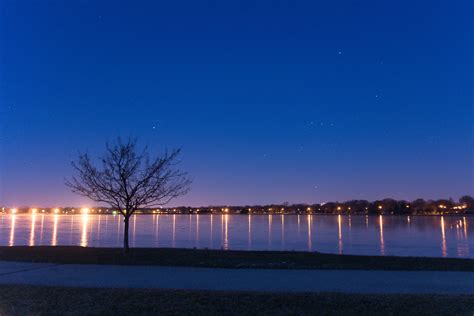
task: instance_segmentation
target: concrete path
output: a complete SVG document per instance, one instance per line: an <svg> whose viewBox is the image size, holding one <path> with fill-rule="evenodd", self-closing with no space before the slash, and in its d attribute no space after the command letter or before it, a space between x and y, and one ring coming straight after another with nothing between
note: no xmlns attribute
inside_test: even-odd
<svg viewBox="0 0 474 316"><path fill-rule="evenodd" d="M202 290L255 291L282 292L333 292L356 293L425 293L448 294L474 294L474 272L419 272L385 271L329 270L273 270L251 269L224 269L146 266L83 265L62 265L31 263L7 262L0 261L0 284L19 284L82 287L184 289Z"/></svg>

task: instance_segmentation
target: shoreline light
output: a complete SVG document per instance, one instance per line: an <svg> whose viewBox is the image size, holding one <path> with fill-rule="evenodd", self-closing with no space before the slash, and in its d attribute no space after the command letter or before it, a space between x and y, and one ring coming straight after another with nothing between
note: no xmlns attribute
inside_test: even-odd
<svg viewBox="0 0 474 316"><path fill-rule="evenodd" d="M81 211L82 214L89 214L90 210L89 208L82 208Z"/></svg>

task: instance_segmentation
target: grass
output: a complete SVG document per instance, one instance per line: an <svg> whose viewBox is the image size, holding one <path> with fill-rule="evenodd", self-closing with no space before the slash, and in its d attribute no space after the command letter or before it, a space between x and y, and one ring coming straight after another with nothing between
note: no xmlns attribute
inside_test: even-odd
<svg viewBox="0 0 474 316"><path fill-rule="evenodd" d="M223 268L256 268L279 269L334 269L357 270L368 270L441 271L474 271L474 260L470 259L407 257L391 257L340 255L303 252L238 251L207 250L187 249L152 248L135 248L126 256L121 249L113 248L51 247L47 246L33 247L20 247L0 247L0 260L34 262L90 264L142 265L183 266Z"/></svg>
<svg viewBox="0 0 474 316"><path fill-rule="evenodd" d="M339 294L324 293L318 294L284 294L194 291L175 291L128 289L97 289L8 285L0 287L0 315L171 315L335 315L472 315L474 310L474 296L407 295L381 295Z"/></svg>

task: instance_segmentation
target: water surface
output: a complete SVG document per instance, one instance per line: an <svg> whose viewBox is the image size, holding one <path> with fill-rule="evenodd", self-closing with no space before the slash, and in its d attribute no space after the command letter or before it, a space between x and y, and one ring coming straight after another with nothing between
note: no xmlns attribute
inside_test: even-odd
<svg viewBox="0 0 474 316"><path fill-rule="evenodd" d="M130 246L135 247L157 247L198 248L241 250L283 250L318 251L327 253L346 254L415 256L474 258L474 238L470 229L474 222L474 218L469 216L363 216L311 215L156 215L134 215L130 225ZM87 247L121 247L122 243L123 221L121 216L103 215L0 215L0 245L6 246L25 245L77 245Z"/></svg>

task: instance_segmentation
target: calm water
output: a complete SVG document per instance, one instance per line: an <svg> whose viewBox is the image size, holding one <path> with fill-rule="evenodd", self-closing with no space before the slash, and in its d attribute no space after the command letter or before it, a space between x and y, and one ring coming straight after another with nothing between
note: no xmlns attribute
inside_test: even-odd
<svg viewBox="0 0 474 316"><path fill-rule="evenodd" d="M131 247L155 247L202 248L244 250L285 250L318 251L329 253L350 254L449 257L459 257L474 258L474 232L471 227L474 223L474 217L452 216L447 217L367 216L275 215L136 215L131 222L130 231ZM42 215L0 215L0 245L75 245L95 247L121 247L122 240L123 222L120 216L104 215Z"/></svg>

